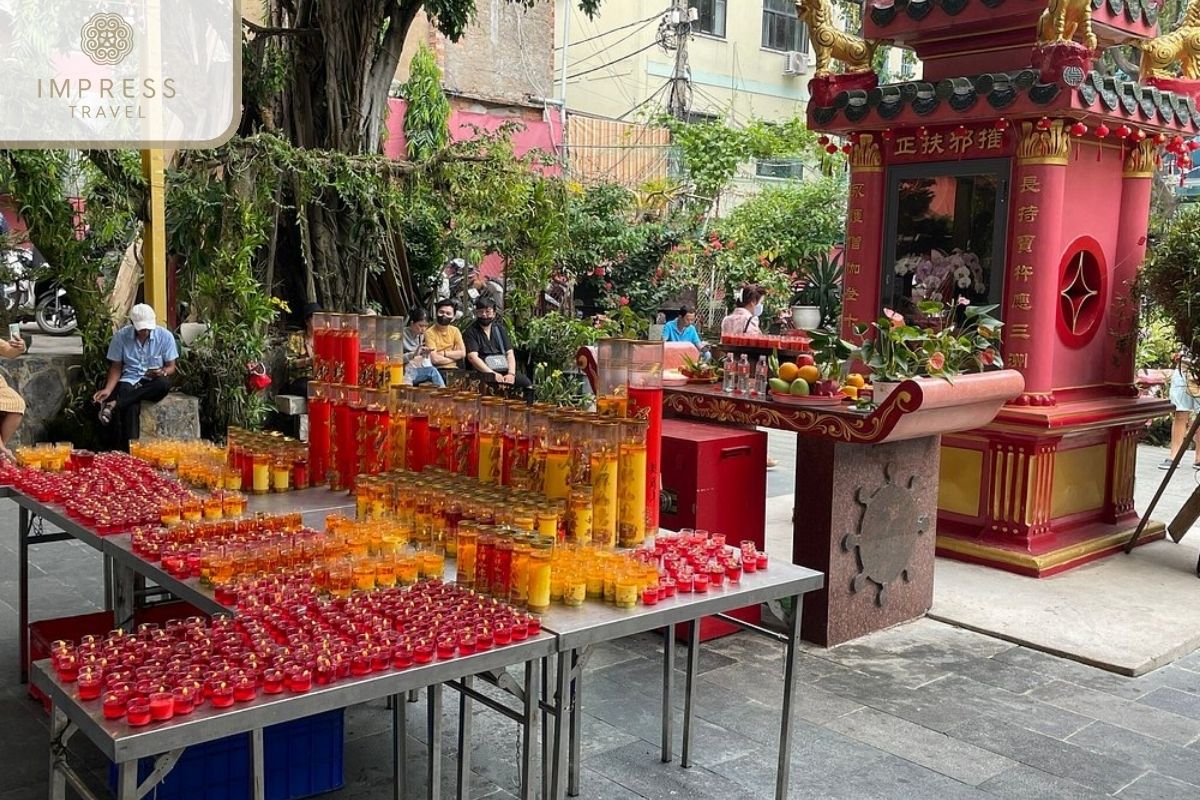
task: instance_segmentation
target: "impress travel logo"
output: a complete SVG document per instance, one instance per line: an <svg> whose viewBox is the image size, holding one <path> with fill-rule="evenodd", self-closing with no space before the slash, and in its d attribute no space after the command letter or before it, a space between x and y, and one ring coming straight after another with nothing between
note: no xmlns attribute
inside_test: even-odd
<svg viewBox="0 0 1200 800"><path fill-rule="evenodd" d="M0 147L85 147L89 148L210 147L226 142L234 133L240 113L241 52L239 0L48 0L37 5L20 0L0 0L0 101L6 112L0 116Z"/></svg>

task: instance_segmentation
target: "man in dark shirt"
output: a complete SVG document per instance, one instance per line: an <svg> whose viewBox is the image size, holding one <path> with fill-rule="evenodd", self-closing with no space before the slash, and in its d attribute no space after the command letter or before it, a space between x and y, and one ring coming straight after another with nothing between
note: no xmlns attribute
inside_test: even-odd
<svg viewBox="0 0 1200 800"><path fill-rule="evenodd" d="M470 367L483 375L484 379L503 385L525 389L531 386L530 381L517 373L514 353L509 336L503 324L497 320L496 304L490 297L482 296L475 301L475 321L466 330L463 337L467 355L467 362Z"/></svg>

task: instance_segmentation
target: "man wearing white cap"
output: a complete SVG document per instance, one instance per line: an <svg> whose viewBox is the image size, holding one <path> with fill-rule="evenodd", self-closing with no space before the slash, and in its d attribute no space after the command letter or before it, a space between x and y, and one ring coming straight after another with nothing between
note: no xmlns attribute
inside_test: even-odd
<svg viewBox="0 0 1200 800"><path fill-rule="evenodd" d="M118 426L113 442L121 449L127 449L129 440L138 437L140 401L159 401L168 394L170 387L169 377L175 373L178 351L175 339L170 330L157 326L154 309L146 304L137 304L129 311L130 324L116 331L106 353L110 364L105 386L94 394L93 401L100 405L99 419L106 426L116 419Z"/></svg>

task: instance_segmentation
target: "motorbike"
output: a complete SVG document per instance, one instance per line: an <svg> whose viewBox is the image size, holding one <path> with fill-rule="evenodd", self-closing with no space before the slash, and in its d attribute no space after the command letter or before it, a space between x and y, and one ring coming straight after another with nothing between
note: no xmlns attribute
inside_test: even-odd
<svg viewBox="0 0 1200 800"><path fill-rule="evenodd" d="M37 281L34 257L29 251L19 248L4 251L2 255L4 271L10 282L3 285L3 301L10 320L18 322L35 321L42 333L55 336L65 336L74 332L78 324L75 310L66 299L66 289L54 281Z"/></svg>
<svg viewBox="0 0 1200 800"><path fill-rule="evenodd" d="M439 289L439 297L449 297L457 302L463 315L473 315L475 300L482 296L489 296L503 309L504 287L499 281L483 275L478 265L473 265L461 258L454 258L449 261L443 273Z"/></svg>

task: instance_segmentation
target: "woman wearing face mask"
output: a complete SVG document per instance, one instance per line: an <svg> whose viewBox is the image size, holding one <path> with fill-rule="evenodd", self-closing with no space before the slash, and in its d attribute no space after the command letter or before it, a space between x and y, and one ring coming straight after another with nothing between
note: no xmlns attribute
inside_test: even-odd
<svg viewBox="0 0 1200 800"><path fill-rule="evenodd" d="M759 321L764 309L763 302L766 292L760 286L753 284L746 284L741 288L739 306L731 313L723 318L721 328L722 334L729 334L742 335L746 334L755 335L761 333Z"/></svg>

